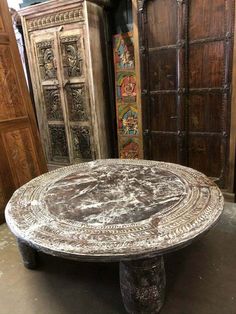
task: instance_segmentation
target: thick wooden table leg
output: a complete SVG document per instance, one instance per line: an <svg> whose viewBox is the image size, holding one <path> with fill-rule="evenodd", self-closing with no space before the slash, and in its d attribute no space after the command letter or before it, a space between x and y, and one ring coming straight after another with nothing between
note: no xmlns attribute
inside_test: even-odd
<svg viewBox="0 0 236 314"><path fill-rule="evenodd" d="M120 280L121 292L123 299L124 304L127 312L131 314L153 314L159 312L164 302L165 289L166 281L165 275L164 260L162 256L150 259L129 261L120 262Z"/></svg>
<svg viewBox="0 0 236 314"><path fill-rule="evenodd" d="M33 269L37 268L38 265L37 260L37 251L33 249L33 248L28 245L23 241L19 239L17 239L18 245L23 261L25 267L29 269Z"/></svg>

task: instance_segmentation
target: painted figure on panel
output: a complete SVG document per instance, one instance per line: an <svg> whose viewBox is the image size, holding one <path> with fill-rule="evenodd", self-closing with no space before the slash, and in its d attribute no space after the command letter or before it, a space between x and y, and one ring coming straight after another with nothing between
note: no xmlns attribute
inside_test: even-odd
<svg viewBox="0 0 236 314"><path fill-rule="evenodd" d="M139 145L134 139L130 139L126 142L125 142L121 148L120 153L120 158L123 159L138 159L139 157Z"/></svg>
<svg viewBox="0 0 236 314"><path fill-rule="evenodd" d="M136 90L136 79L134 75L132 74L125 74L121 73L118 78L117 85L117 95L118 99L120 99L125 102L135 102L137 93Z"/></svg>
<svg viewBox="0 0 236 314"><path fill-rule="evenodd" d="M137 135L138 133L138 116L137 109L134 104L134 106L129 105L124 107L121 105L120 104L119 111L119 130L125 135Z"/></svg>
<svg viewBox="0 0 236 314"><path fill-rule="evenodd" d="M114 38L114 46L115 62L118 70L121 69L134 69L134 54L133 37L129 33L127 34L123 34L118 36Z"/></svg>

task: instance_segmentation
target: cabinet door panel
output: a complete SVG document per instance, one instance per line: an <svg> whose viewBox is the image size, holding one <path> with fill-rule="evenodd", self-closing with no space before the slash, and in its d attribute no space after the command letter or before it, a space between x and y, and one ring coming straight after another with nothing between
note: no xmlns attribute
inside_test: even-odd
<svg viewBox="0 0 236 314"><path fill-rule="evenodd" d="M43 94L45 103L47 118L48 121L64 121L63 114L62 106L61 101L60 91L58 87L56 86L43 86Z"/></svg>
<svg viewBox="0 0 236 314"><path fill-rule="evenodd" d="M72 126L71 129L72 136L73 150L74 158L82 160L92 160L91 143L91 131L89 127L85 126L79 126L81 127L76 126Z"/></svg>
<svg viewBox="0 0 236 314"><path fill-rule="evenodd" d="M69 137L69 144L72 157L72 161L78 162L87 161L93 159L92 148L91 150L92 144L91 112L88 88L88 82L86 70L85 59L84 34L84 30L82 27L75 30L71 30L63 31L58 34L59 38L61 64L63 69L62 76L63 93L65 96L66 118Z"/></svg>
<svg viewBox="0 0 236 314"><path fill-rule="evenodd" d="M66 35L65 33L61 35L60 36L60 45L63 63L64 75L65 78L74 78L72 77L80 78L84 76L84 56L83 37L83 33L78 32L81 33L76 35L70 34Z"/></svg>
<svg viewBox="0 0 236 314"><path fill-rule="evenodd" d="M46 40L39 42L36 44L37 52L38 65L39 65L41 81L47 81L53 79L57 79L58 76L56 66L56 60L55 55L54 44L55 44L53 39L48 39L50 40Z"/></svg>
<svg viewBox="0 0 236 314"><path fill-rule="evenodd" d="M45 35L45 32L40 31L33 33L32 38L35 52L37 79L37 84L35 89L35 93L39 98L41 100L36 102L37 115L40 127L41 136L47 156L47 161L50 163L68 163L69 159L67 132L65 124L66 117L65 116L65 107L64 100L62 96L62 82L60 76L60 62L58 56L58 40L55 32L50 32Z"/></svg>
<svg viewBox="0 0 236 314"><path fill-rule="evenodd" d="M49 124L49 129L50 143L51 153L50 160L56 162L60 162L65 163L69 161L68 146L67 140L65 127L64 125L56 124Z"/></svg>
<svg viewBox="0 0 236 314"><path fill-rule="evenodd" d="M89 119L89 108L87 108L86 89L85 84L71 84L66 87L67 104L68 104L69 117L70 121L88 121Z"/></svg>

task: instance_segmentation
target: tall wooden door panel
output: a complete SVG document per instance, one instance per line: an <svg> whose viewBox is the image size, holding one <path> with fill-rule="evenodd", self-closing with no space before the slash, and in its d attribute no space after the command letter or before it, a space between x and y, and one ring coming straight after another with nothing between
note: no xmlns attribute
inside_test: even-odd
<svg viewBox="0 0 236 314"><path fill-rule="evenodd" d="M234 0L191 0L187 1L167 0L147 0L139 2L139 12L141 47L140 54L142 65L142 73L143 117L145 141L145 152L146 158L180 163L194 168L203 172L214 179L224 189L228 172L229 154L231 91L233 31L234 17Z"/></svg>
<svg viewBox="0 0 236 314"><path fill-rule="evenodd" d="M204 172L215 179L220 186L224 187L228 170L229 156L230 101L231 77L232 68L233 20L234 4L232 0L220 0L212 1L199 0L197 1L190 1L189 12L189 120L188 126L189 138L189 166ZM200 162L201 158L204 162Z"/></svg>
<svg viewBox="0 0 236 314"><path fill-rule="evenodd" d="M63 69L62 74L62 85L64 90L63 93L65 97L65 101L67 114L67 125L70 138L70 146L72 159L72 163L78 162L84 160L91 160L94 158L91 146L92 131L91 124L91 112L86 69L86 60L84 42L84 30L83 27L75 30L70 30L58 33L61 65Z"/></svg>
<svg viewBox="0 0 236 314"><path fill-rule="evenodd" d="M41 144L39 140L34 114L30 99L18 50L6 1L0 1L0 222L3 222L3 214L4 206L14 190L33 178L39 175L47 170L44 156L42 150Z"/></svg>
<svg viewBox="0 0 236 314"><path fill-rule="evenodd" d="M68 163L69 159L69 152L66 128L64 120L64 115L65 109L63 99L61 93L60 71L58 61L57 36L55 32L48 32L46 35L41 31L35 33L32 37L34 44L34 50L36 63L35 65L35 71L38 75L38 80L33 84L38 84L37 89L41 90L40 106L36 107L38 119L40 127L41 137L46 144L44 147L47 158L50 162L55 162Z"/></svg>
<svg viewBox="0 0 236 314"><path fill-rule="evenodd" d="M143 14L143 33L141 49L142 54L144 75L147 79L143 79L143 113L148 117L144 118L144 126L146 138L145 144L146 157L153 159L179 163L184 163L186 156L183 146L185 140L184 119L184 98L185 76L184 70L185 66L184 60L185 46L185 20L186 8L185 4L180 5L176 0L160 0L156 1L148 1Z"/></svg>

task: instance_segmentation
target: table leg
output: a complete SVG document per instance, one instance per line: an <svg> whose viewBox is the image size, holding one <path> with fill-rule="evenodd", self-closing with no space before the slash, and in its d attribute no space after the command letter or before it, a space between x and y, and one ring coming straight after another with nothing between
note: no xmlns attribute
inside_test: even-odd
<svg viewBox="0 0 236 314"><path fill-rule="evenodd" d="M127 312L131 314L153 314L159 312L164 302L165 289L166 281L165 275L164 260L162 256L150 259L126 261L120 262L120 282L121 292L123 299L124 304Z"/></svg>
<svg viewBox="0 0 236 314"><path fill-rule="evenodd" d="M19 239L17 239L19 250L21 254L23 261L25 267L29 269L33 269L37 268L37 251L35 250L23 241Z"/></svg>

